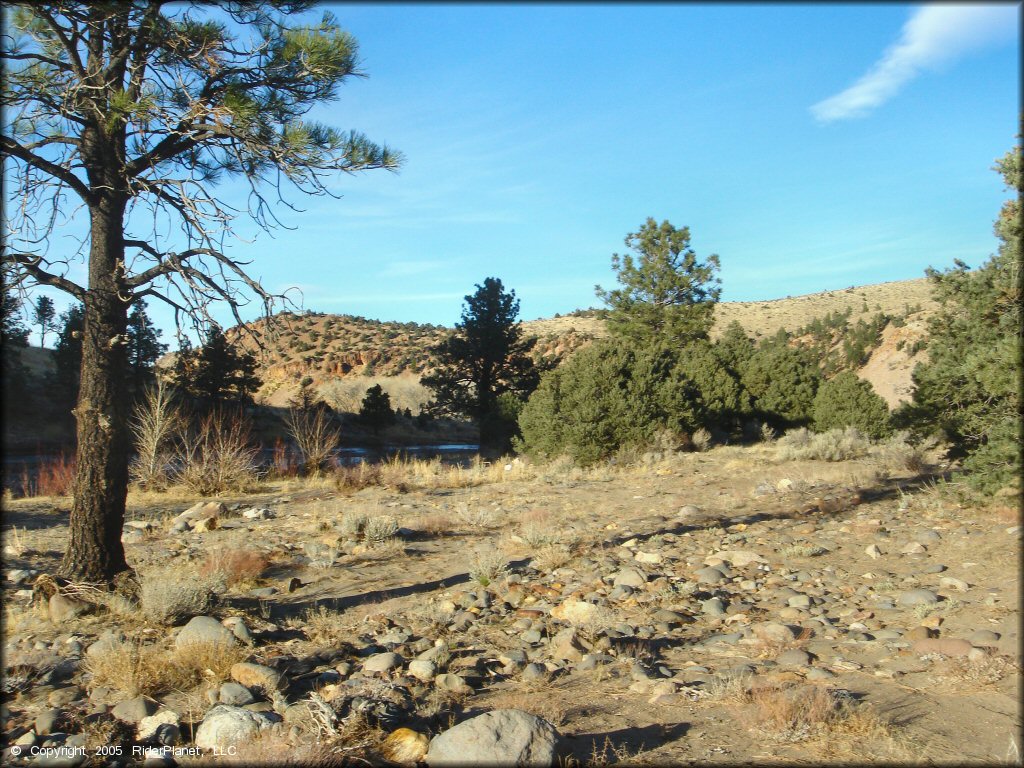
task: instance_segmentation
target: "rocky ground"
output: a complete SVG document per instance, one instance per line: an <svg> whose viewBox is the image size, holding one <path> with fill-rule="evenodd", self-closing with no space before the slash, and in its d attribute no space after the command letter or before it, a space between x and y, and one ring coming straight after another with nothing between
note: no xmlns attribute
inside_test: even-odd
<svg viewBox="0 0 1024 768"><path fill-rule="evenodd" d="M956 502L955 487L932 483L928 472L906 470L884 452L847 462L784 461L773 446L719 449L585 471L562 464L480 467L462 472L423 472L384 486L339 490L330 482L269 484L257 495L215 500L168 496L132 497L125 541L130 561L143 578L142 606L56 585L38 575L54 573L66 537L68 500L20 500L4 504L5 588L3 744L5 764L280 762L317 764L470 763L502 757L567 764L661 764L763 762L1019 763L1021 754L1019 586L1021 531L1013 498L982 507Z"/></svg>

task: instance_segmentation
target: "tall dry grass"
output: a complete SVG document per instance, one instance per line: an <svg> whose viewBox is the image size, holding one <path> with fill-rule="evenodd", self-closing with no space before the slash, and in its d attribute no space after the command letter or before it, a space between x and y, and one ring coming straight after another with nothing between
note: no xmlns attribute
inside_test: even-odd
<svg viewBox="0 0 1024 768"><path fill-rule="evenodd" d="M331 417L324 408L305 409L292 408L285 419L287 429L303 457L306 471L317 476L340 441L340 430L334 425Z"/></svg>
<svg viewBox="0 0 1024 768"><path fill-rule="evenodd" d="M216 495L233 491L244 491L256 480L258 467L256 459L258 451L252 441L249 425L241 414L215 410L201 419L197 427L189 431L179 442L177 479L189 489L205 496Z"/></svg>
<svg viewBox="0 0 1024 768"><path fill-rule="evenodd" d="M186 422L184 414L171 389L163 380L158 379L157 384L148 388L142 401L135 410L129 423L134 439L137 454L130 466L130 478L145 488L157 490L165 488L170 481L175 439L179 439Z"/></svg>

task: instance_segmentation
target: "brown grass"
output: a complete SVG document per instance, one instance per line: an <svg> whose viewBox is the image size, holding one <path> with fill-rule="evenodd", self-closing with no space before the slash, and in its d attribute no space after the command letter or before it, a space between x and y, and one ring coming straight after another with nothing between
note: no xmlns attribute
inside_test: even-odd
<svg viewBox="0 0 1024 768"><path fill-rule="evenodd" d="M220 549L210 552L199 567L199 576L223 579L227 587L246 586L251 585L262 576L269 564L269 559L266 554L249 548L239 549Z"/></svg>
<svg viewBox="0 0 1024 768"><path fill-rule="evenodd" d="M87 656L83 666L91 676L91 687L108 687L119 691L130 697L188 690L205 680L219 682L229 679L231 666L246 659L248 655L246 650L235 645L207 643L193 643L170 651L154 645L146 645L139 641L128 640L114 646L104 653Z"/></svg>

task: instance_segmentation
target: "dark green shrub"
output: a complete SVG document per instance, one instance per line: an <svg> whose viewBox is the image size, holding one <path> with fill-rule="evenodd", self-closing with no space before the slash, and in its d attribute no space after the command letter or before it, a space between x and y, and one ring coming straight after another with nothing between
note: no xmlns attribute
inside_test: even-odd
<svg viewBox="0 0 1024 768"><path fill-rule="evenodd" d="M868 382L847 371L824 383L819 387L813 403L813 421L815 430L820 432L852 426L873 438L877 439L891 433L888 405L874 390Z"/></svg>
<svg viewBox="0 0 1024 768"><path fill-rule="evenodd" d="M741 383L754 399L754 408L761 419L776 426L798 426L811 423L814 398L822 378L813 354L805 349L792 347L773 339L761 345L741 371Z"/></svg>

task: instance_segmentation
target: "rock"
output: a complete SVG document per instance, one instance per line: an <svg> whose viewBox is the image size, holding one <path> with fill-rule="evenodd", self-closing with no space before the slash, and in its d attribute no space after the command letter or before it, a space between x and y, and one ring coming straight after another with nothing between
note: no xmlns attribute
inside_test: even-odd
<svg viewBox="0 0 1024 768"><path fill-rule="evenodd" d="M720 616L725 614L725 607L723 601L717 597L713 597L706 600L701 603L702 612L707 615L712 616Z"/></svg>
<svg viewBox="0 0 1024 768"><path fill-rule="evenodd" d="M384 741L382 745L382 752L387 759L393 762L411 764L421 762L427 753L429 742L428 736L404 727L392 732Z"/></svg>
<svg viewBox="0 0 1024 768"><path fill-rule="evenodd" d="M811 662L811 657L807 652L799 649L791 649L780 654L775 658L776 663L782 666L795 666L800 667L805 666L809 666Z"/></svg>
<svg viewBox="0 0 1024 768"><path fill-rule="evenodd" d="M949 588L954 589L960 592L966 592L969 588L969 584L961 579L946 576L940 579L940 585Z"/></svg>
<svg viewBox="0 0 1024 768"><path fill-rule="evenodd" d="M423 682L429 682L437 675L437 667L435 663L429 660L421 659L414 659L408 665L408 671L411 676Z"/></svg>
<svg viewBox="0 0 1024 768"><path fill-rule="evenodd" d="M637 569L629 567L618 570L612 577L613 586L625 586L635 588L643 587L646 583L647 579L645 575Z"/></svg>
<svg viewBox="0 0 1024 768"><path fill-rule="evenodd" d="M218 517L208 517L196 521L192 528L193 531L199 533L215 530L218 526Z"/></svg>
<svg viewBox="0 0 1024 768"><path fill-rule="evenodd" d="M875 544L871 544L864 550L865 554L873 559L877 559L879 557L883 554L882 550Z"/></svg>
<svg viewBox="0 0 1024 768"><path fill-rule="evenodd" d="M700 569L695 572L698 582L702 584L717 584L726 580L725 574L718 568L713 566L709 566Z"/></svg>
<svg viewBox="0 0 1024 768"><path fill-rule="evenodd" d="M243 511L242 516L247 519L257 520L272 519L275 517L274 513L269 508L259 508L253 507Z"/></svg>
<svg viewBox="0 0 1024 768"><path fill-rule="evenodd" d="M285 675L270 667L253 663L241 662L232 665L230 672L232 680L249 688L259 688L269 695L276 691L284 691L288 686L288 681Z"/></svg>
<svg viewBox="0 0 1024 768"><path fill-rule="evenodd" d="M235 637L246 645L253 646L255 641L243 619L237 616L233 616L223 619L222 624L230 630Z"/></svg>
<svg viewBox="0 0 1024 768"><path fill-rule="evenodd" d="M450 693L464 695L472 694L473 690L460 675L452 673L447 673L438 675L434 678L434 684L436 688Z"/></svg>
<svg viewBox="0 0 1024 768"><path fill-rule="evenodd" d="M920 640L927 639L933 636L933 632L930 628L923 626L918 626L909 630L904 636L906 640L913 642Z"/></svg>
<svg viewBox="0 0 1024 768"><path fill-rule="evenodd" d="M656 564L661 563L663 559L662 555L660 553L652 552L637 551L634 557L639 563Z"/></svg>
<svg viewBox="0 0 1024 768"><path fill-rule="evenodd" d="M939 599L935 593L927 589L920 588L906 591L900 594L898 600L899 605L906 607L912 607L918 605L929 605L937 603Z"/></svg>
<svg viewBox="0 0 1024 768"><path fill-rule="evenodd" d="M78 686L72 686L58 688L51 692L47 698L47 703L53 707L60 707L68 705L85 697L85 692Z"/></svg>
<svg viewBox="0 0 1024 768"><path fill-rule="evenodd" d="M551 616L557 619L573 624L585 624L593 620L599 611L599 606L584 601L569 599L551 609Z"/></svg>
<svg viewBox="0 0 1024 768"><path fill-rule="evenodd" d="M836 677L834 673L827 669L814 667L808 670L806 674L806 679L810 681L822 681L832 679Z"/></svg>
<svg viewBox="0 0 1024 768"><path fill-rule="evenodd" d="M181 630L174 641L177 648L181 648L191 644L206 643L215 644L236 645L238 641L233 633L216 619L209 616L195 616Z"/></svg>
<svg viewBox="0 0 1024 768"><path fill-rule="evenodd" d="M745 550L724 550L705 557L704 564L713 565L713 560L717 560L723 562L727 562L732 566L738 568L743 568L753 563L765 563L766 561L763 557L753 552Z"/></svg>
<svg viewBox="0 0 1024 768"><path fill-rule="evenodd" d="M49 617L52 622L58 623L76 618L84 614L90 610L90 606L85 602L68 597L59 593L50 596L48 603L49 609Z"/></svg>
<svg viewBox="0 0 1024 768"><path fill-rule="evenodd" d="M137 728L137 738L139 742L150 741L156 741L162 744L169 745L176 743L180 735L179 726L180 719L178 714L170 710L164 709L139 721Z"/></svg>
<svg viewBox="0 0 1024 768"><path fill-rule="evenodd" d="M700 508L694 505L688 504L681 507L677 512L677 516L683 519L691 519L700 514Z"/></svg>
<svg viewBox="0 0 1024 768"><path fill-rule="evenodd" d="M918 543L925 544L936 542L941 540L941 535L935 529L927 529L916 534L915 539Z"/></svg>
<svg viewBox="0 0 1024 768"><path fill-rule="evenodd" d="M548 672L545 666L539 663L533 662L524 666L521 672L521 679L528 681L539 681L546 680L548 676Z"/></svg>
<svg viewBox="0 0 1024 768"><path fill-rule="evenodd" d="M577 637L575 630L571 628L567 628L560 631L551 641L551 645L550 652L553 659L560 660L565 660L575 662L581 661L586 650L580 643Z"/></svg>
<svg viewBox="0 0 1024 768"><path fill-rule="evenodd" d="M46 736L61 730L59 725L63 718L63 714L61 710L57 709L46 709L39 713L35 719L34 724L34 729L37 735L42 736Z"/></svg>
<svg viewBox="0 0 1024 768"><path fill-rule="evenodd" d="M912 647L912 651L917 655L940 654L951 657L968 656L973 647L969 641L956 638L930 638L916 641Z"/></svg>
<svg viewBox="0 0 1024 768"><path fill-rule="evenodd" d="M227 682L220 687L218 699L220 703L235 706L242 706L253 702L256 700L250 690L240 683L234 682Z"/></svg>
<svg viewBox="0 0 1024 768"><path fill-rule="evenodd" d="M275 722L280 721L280 717L273 713L255 712L237 707L219 704L207 712L195 735L195 745L201 749L208 750L218 749L223 752L230 748L251 741Z"/></svg>
<svg viewBox="0 0 1024 768"><path fill-rule="evenodd" d="M908 544L901 549L901 554L923 554L927 552L926 548L920 543L915 541Z"/></svg>
<svg viewBox="0 0 1024 768"><path fill-rule="evenodd" d="M130 724L138 724L143 719L153 714L157 708L156 704L144 696L139 696L132 699L120 702L112 708L111 713L117 719Z"/></svg>
<svg viewBox="0 0 1024 768"><path fill-rule="evenodd" d="M1001 636L997 633L990 630L978 630L971 634L967 639L972 645L982 647L996 647Z"/></svg>
<svg viewBox="0 0 1024 768"><path fill-rule="evenodd" d="M787 603L789 607L802 609L810 607L811 603L811 598L807 595L803 594L799 594L789 597Z"/></svg>
<svg viewBox="0 0 1024 768"><path fill-rule="evenodd" d="M545 720L520 710L508 709L491 711L468 720L440 734L430 741L426 761L429 766L457 766L474 765L531 767L550 766L555 764L561 744L561 738L555 728Z"/></svg>
<svg viewBox="0 0 1024 768"><path fill-rule="evenodd" d="M375 654L367 658L363 665L363 670L367 672L376 672L385 673L402 666L405 660L398 654L390 652Z"/></svg>
<svg viewBox="0 0 1024 768"><path fill-rule="evenodd" d="M796 639L796 633L787 625L776 622L764 622L752 625L751 629L756 637L761 640L767 642L781 644L786 644L792 642Z"/></svg>

